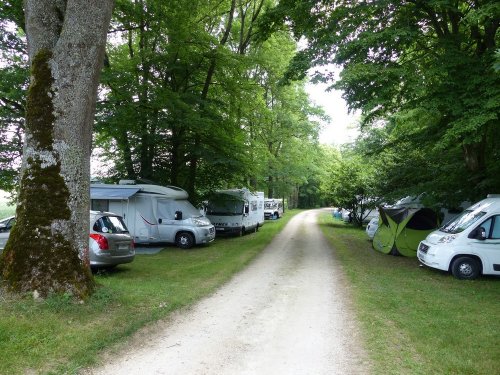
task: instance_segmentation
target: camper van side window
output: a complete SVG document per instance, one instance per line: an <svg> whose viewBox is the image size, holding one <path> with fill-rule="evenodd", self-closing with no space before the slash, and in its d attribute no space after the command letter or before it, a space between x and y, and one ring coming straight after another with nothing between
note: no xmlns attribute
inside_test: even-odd
<svg viewBox="0 0 500 375"><path fill-rule="evenodd" d="M252 201L251 204L251 211L257 211L257 203L256 201Z"/></svg>
<svg viewBox="0 0 500 375"><path fill-rule="evenodd" d="M109 211L109 200L103 199L92 199L91 202L91 210L98 211Z"/></svg>
<svg viewBox="0 0 500 375"><path fill-rule="evenodd" d="M477 227L481 227L485 229L486 237L488 239L500 239L500 215L496 215L496 216L490 218L485 221Z"/></svg>
<svg viewBox="0 0 500 375"><path fill-rule="evenodd" d="M172 202L167 200L163 200L165 201L158 201L158 206L157 204L158 212L158 217L160 218L172 220L175 218L175 212L176 210Z"/></svg>
<svg viewBox="0 0 500 375"><path fill-rule="evenodd" d="M500 215L497 215L493 217L493 228L491 232L491 239L500 239Z"/></svg>

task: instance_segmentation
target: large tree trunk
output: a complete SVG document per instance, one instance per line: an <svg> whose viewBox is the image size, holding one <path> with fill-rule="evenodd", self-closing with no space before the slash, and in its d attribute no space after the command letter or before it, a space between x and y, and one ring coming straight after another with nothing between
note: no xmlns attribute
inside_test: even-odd
<svg viewBox="0 0 500 375"><path fill-rule="evenodd" d="M37 291L39 295L46 296L51 293L69 293L79 298L89 295L93 288L93 280L88 265L89 207L90 156L93 124L98 80L103 61L106 36L113 5L113 0L25 0L26 27L31 68L31 82L27 97L26 133L17 212L17 222L12 231L1 261L2 275L10 289L21 292Z"/></svg>

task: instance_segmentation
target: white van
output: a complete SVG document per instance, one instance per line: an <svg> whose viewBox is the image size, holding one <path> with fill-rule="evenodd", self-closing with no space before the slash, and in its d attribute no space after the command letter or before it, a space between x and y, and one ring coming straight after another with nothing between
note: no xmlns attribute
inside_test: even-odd
<svg viewBox="0 0 500 375"><path fill-rule="evenodd" d="M429 234L425 240L420 242L417 253L419 261L427 266L446 271L451 271L454 276L460 279L474 279L481 274L488 275L500 275L500 194L490 194L487 198L473 205L439 229Z"/></svg>
<svg viewBox="0 0 500 375"><path fill-rule="evenodd" d="M173 243L182 248L189 248L197 244L205 244L213 241L215 237L215 228L206 217L202 216L199 211L187 200L188 194L185 190L174 186L163 186L147 184L137 184L130 180L122 180L118 185L110 184L91 184L91 210L113 212L122 216L136 244L147 243Z"/></svg>
<svg viewBox="0 0 500 375"><path fill-rule="evenodd" d="M217 234L231 234L242 235L248 232L257 231L259 227L263 225L264 219L264 196L263 192L254 193L245 188L240 189L234 189L220 190L216 191L208 201L206 207L206 216L215 226Z"/></svg>
<svg viewBox="0 0 500 375"><path fill-rule="evenodd" d="M264 202L264 215L265 219L270 219L274 220L279 218L282 217L284 212L283 201L280 199L267 198Z"/></svg>

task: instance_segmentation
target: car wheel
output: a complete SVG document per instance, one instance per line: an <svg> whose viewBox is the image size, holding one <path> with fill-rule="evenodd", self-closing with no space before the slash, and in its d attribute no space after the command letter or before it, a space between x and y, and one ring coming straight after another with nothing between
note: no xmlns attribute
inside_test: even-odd
<svg viewBox="0 0 500 375"><path fill-rule="evenodd" d="M188 249L192 247L194 244L194 238L192 234L187 232L183 232L176 235L176 245L180 248L184 249Z"/></svg>
<svg viewBox="0 0 500 375"><path fill-rule="evenodd" d="M453 261L451 268L452 273L456 278L461 279L467 279L471 280L477 278L480 273L480 266L477 260L473 258L467 257L459 257Z"/></svg>

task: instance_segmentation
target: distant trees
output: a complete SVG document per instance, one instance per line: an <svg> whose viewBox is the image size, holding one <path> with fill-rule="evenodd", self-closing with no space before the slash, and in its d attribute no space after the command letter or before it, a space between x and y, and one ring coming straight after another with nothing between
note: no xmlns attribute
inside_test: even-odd
<svg viewBox="0 0 500 375"><path fill-rule="evenodd" d="M287 32L275 33L266 40L257 38L258 30L257 24L263 13L274 2L265 0L223 1L216 3L185 1L167 2L156 0L124 1L117 1L111 29L111 42L108 47L108 58L102 81L95 140L101 158L110 160L115 167L111 176L149 179L164 184L178 185L186 188L194 200L206 192L220 187L247 186L283 196L308 179L306 149L317 143L318 124L312 116L322 116L321 111L311 105L304 90L304 83L299 81L284 86L280 81L297 47Z"/></svg>
<svg viewBox="0 0 500 375"><path fill-rule="evenodd" d="M342 65L343 71L338 81L333 81L329 74L317 73L315 78L331 82L334 87L343 91L343 95L351 109L359 109L363 112L364 149L371 157L372 163L379 159L379 174L387 189L428 191L437 200L456 199L476 199L500 188L499 138L500 122L500 75L494 68L496 51L499 45L500 4L496 1L416 1L298 1L282 0L267 16L266 24L270 30L281 28L282 22L286 20L296 34L306 37L307 47L298 53L292 63L287 77L302 77L309 68L330 63Z"/></svg>

